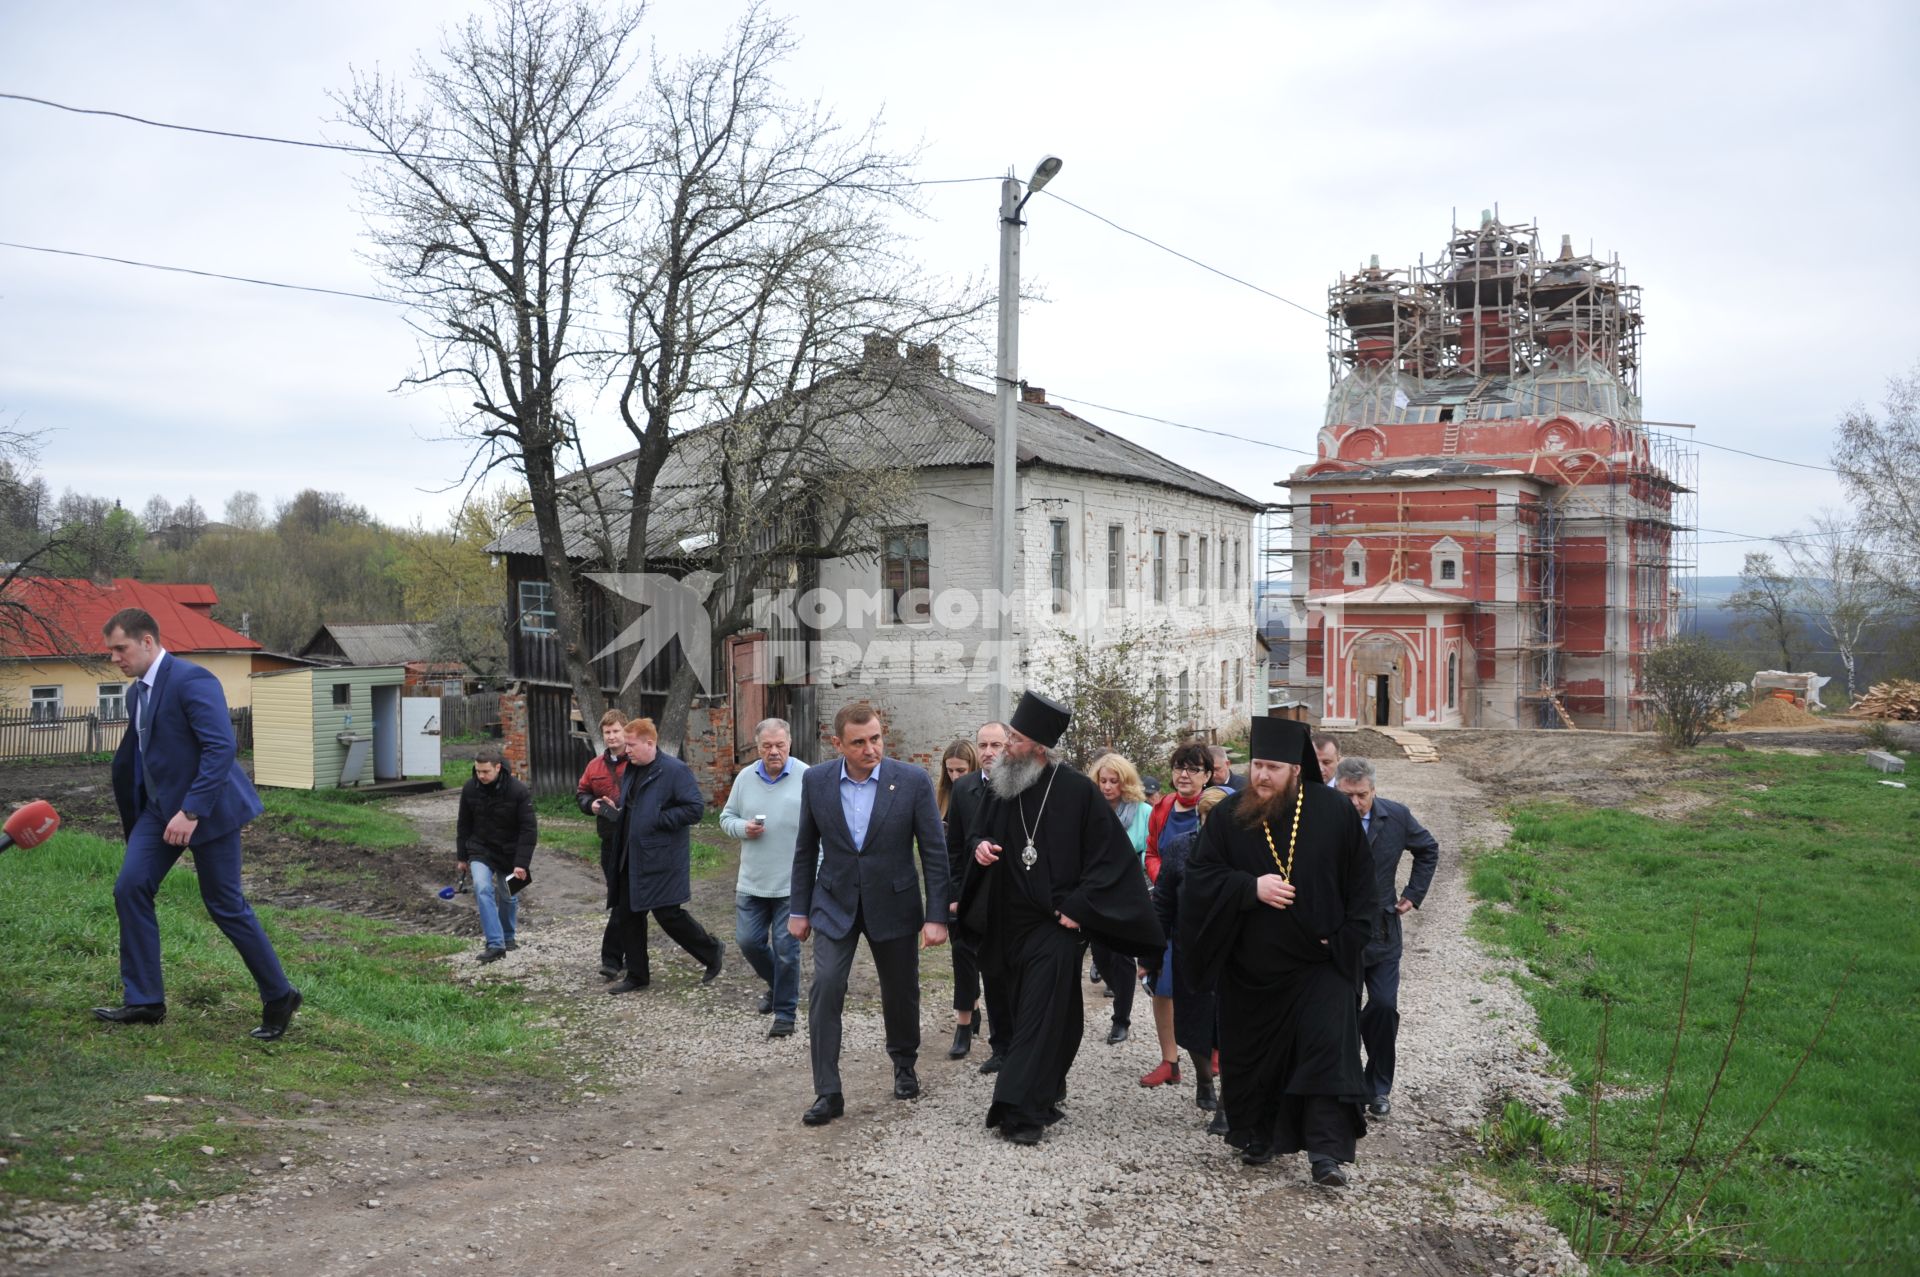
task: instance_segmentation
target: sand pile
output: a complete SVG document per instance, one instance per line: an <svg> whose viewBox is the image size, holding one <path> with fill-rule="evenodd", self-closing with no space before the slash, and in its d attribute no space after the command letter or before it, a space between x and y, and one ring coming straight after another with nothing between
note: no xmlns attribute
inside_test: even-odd
<svg viewBox="0 0 1920 1277"><path fill-rule="evenodd" d="M1827 721L1785 700L1769 697L1761 700L1731 724L1733 729L1818 728L1826 726Z"/></svg>

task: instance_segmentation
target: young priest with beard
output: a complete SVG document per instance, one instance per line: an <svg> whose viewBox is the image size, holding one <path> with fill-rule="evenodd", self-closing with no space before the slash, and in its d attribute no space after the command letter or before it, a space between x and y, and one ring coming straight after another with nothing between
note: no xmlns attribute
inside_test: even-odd
<svg viewBox="0 0 1920 1277"><path fill-rule="evenodd" d="M1083 1025L1080 972L1088 942L1094 935L1115 952L1135 957L1162 952L1164 941L1132 842L1094 781L1051 756L1072 717L1068 708L1031 691L1023 696L1011 721L1007 747L992 774L969 834L974 860L959 901L958 923L977 940L981 971L999 984L1013 1024L1006 1060L998 1075L986 1122L1016 1144L1037 1144L1044 1126L1059 1119L1065 1080L1080 1045Z"/></svg>
<svg viewBox="0 0 1920 1277"><path fill-rule="evenodd" d="M1253 719L1249 789L1222 802L1203 828L1189 858L1180 904L1179 942L1198 988L1217 983L1222 1087L1229 1141L1249 1165L1265 1164L1277 1154L1307 1151L1313 1182L1333 1188L1347 1184L1340 1164L1354 1161L1356 1140L1365 1133L1364 1107L1369 1097L1361 1065L1357 992L1362 954L1371 935L1377 889L1367 840L1352 805L1323 783L1305 726L1279 718Z"/></svg>

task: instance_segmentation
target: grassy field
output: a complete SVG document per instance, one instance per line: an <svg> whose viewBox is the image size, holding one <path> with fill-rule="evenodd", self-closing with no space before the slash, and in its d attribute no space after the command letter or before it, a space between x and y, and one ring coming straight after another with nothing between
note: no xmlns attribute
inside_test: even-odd
<svg viewBox="0 0 1920 1277"><path fill-rule="evenodd" d="M1670 1271L1920 1272L1920 1000L1920 932L1912 909L1920 879L1920 791L1886 788L1859 760L1701 751L1718 766L1713 778L1691 784L1702 804L1678 821L1557 803L1515 809L1510 845L1477 858L1471 874L1483 933L1524 959L1543 1036L1581 1089L1560 1131L1561 1160L1507 1162L1504 1170L1518 1190L1544 1203L1580 1249L1588 1236L1603 1250L1620 1213L1610 1206L1594 1221L1583 1175L1589 1147L1588 1108L1603 1020L1611 1008L1599 1133L1599 1181L1630 1203L1654 1142L1696 913L1699 923L1688 1006L1662 1132L1636 1217L1616 1251L1647 1232L1641 1251ZM1833 1019L1789 1090L1743 1148L1735 1149L1790 1076L1844 981ZM1744 1015L1739 1009L1757 908L1758 939ZM1659 1241L1705 1191L1706 1199L1692 1224ZM1660 1219L1648 1218L1677 1175L1679 1184ZM1692 1150L1694 1127L1711 1096L1711 1107Z"/></svg>
<svg viewBox="0 0 1920 1277"><path fill-rule="evenodd" d="M192 1202L246 1180L252 1159L297 1149L299 1135L255 1120L308 1116L313 1100L352 1100L376 1085L382 1093L459 1093L480 1082L547 1076L547 1035L513 985L457 986L440 957L468 945L453 937L406 935L380 924L326 911L258 911L307 1000L288 1041L269 1046L245 1037L260 1015L258 998L239 958L203 912L193 874L177 870L163 883L158 906L166 966L168 1019L158 1027L112 1028L93 1021L89 1006L118 1003L117 930L111 895L122 846L89 835L62 833L41 848L0 858L0 932L13 959L0 998L0 1195L49 1201L90 1197Z"/></svg>

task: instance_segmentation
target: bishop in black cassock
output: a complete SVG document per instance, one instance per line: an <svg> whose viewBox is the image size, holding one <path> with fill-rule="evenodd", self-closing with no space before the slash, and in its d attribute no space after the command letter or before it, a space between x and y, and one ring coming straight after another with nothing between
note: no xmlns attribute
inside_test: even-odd
<svg viewBox="0 0 1920 1277"><path fill-rule="evenodd" d="M1361 1063L1357 994L1361 957L1371 933L1377 890L1366 838L1352 805L1323 783L1305 726L1284 719L1254 718L1249 787L1216 807L1190 854L1180 905L1179 942L1201 988L1217 980L1222 1098L1232 1143L1248 1164L1263 1164L1279 1153L1308 1152L1313 1181L1330 1187L1347 1183L1339 1164L1354 1161L1356 1140L1365 1133L1366 1086Z"/></svg>
<svg viewBox="0 0 1920 1277"><path fill-rule="evenodd" d="M1058 1106L1084 1030L1080 976L1087 944L1095 937L1117 952L1136 957L1162 953L1165 943L1133 845L1094 781L1050 756L1070 718L1070 710L1043 697L1027 692L1012 719L1008 746L993 774L969 834L974 844L956 921L978 944L982 973L1000 981L1012 1022L1011 1037L985 1122L1016 1143L1037 1144L1043 1128L1061 1117Z"/></svg>

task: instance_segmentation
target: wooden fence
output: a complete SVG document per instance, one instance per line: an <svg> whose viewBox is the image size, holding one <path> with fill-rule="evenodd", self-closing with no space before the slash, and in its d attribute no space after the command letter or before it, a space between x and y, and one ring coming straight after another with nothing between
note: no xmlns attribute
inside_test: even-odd
<svg viewBox="0 0 1920 1277"><path fill-rule="evenodd" d="M475 735L489 736L497 734L501 720L501 695L497 692L484 692L461 696L447 695L440 696L441 738Z"/></svg>
<svg viewBox="0 0 1920 1277"><path fill-rule="evenodd" d="M47 717L25 714L0 714L0 759L71 758L111 752L118 747L127 725L125 718L103 718L95 712ZM250 708L230 710L238 748L245 751L252 748L252 725Z"/></svg>

